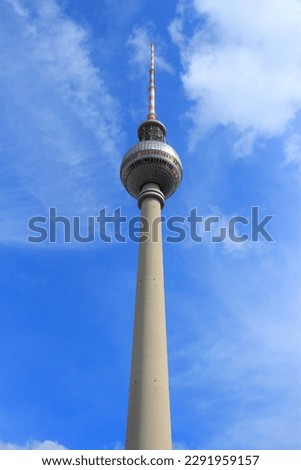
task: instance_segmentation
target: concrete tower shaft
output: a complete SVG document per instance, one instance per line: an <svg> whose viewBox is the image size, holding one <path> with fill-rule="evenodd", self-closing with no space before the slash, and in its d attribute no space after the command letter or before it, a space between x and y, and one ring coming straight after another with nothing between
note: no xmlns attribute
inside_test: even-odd
<svg viewBox="0 0 301 470"><path fill-rule="evenodd" d="M159 220L161 213L161 205L157 197L149 195L141 202L141 216L148 220L150 230L143 234L150 238L146 243L140 243L137 278L135 314L129 401L126 440L126 449L171 449L171 432L168 375L166 331L162 244L161 225L154 222ZM146 185L143 189L150 192L155 189L153 185Z"/></svg>

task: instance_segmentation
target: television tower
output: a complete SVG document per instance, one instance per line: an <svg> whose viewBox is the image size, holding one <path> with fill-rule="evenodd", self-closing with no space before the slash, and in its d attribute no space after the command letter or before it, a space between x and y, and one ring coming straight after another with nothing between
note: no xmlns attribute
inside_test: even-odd
<svg viewBox="0 0 301 470"><path fill-rule="evenodd" d="M179 157L173 148L165 143L166 127L156 118L155 101L155 85L154 44L151 44L151 56L149 90L149 101L147 119L138 128L139 143L133 146L125 155L121 164L120 175L123 185L130 194L138 200L138 205L141 210L141 234L139 249L134 328L126 440L125 448L135 450L146 449L171 449L171 431L166 330L164 287L162 237L160 219L165 200L175 192L182 179L182 165Z"/></svg>

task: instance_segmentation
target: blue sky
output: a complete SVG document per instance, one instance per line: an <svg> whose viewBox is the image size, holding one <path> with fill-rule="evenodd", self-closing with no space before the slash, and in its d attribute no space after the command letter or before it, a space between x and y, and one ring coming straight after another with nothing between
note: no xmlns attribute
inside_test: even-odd
<svg viewBox="0 0 301 470"><path fill-rule="evenodd" d="M1 269L0 326L0 448L116 449L124 445L138 244L130 242L63 243L61 234L56 243L29 243L28 219L34 216L48 217L49 206L65 217L80 216L82 234L87 228L87 216L96 216L102 207L110 214L118 207L128 218L139 214L136 203L125 191L119 180L119 164L125 152L136 143L136 128L146 116L150 41L156 44L157 113L167 128L167 140L180 154L184 169L183 184L164 207L164 216L188 216L190 209L197 208L199 216L220 216L221 226L237 215L249 218L252 206L259 206L260 216L274 215L267 227L275 242L263 240L234 243L228 237L223 243L195 242L188 237L181 243L164 243L165 275L172 418L175 449L300 449L301 421L301 289L300 247L301 139L301 2L297 0L193 0L185 1L39 0L2 0L0 7L0 73L1 219L0 242Z"/></svg>

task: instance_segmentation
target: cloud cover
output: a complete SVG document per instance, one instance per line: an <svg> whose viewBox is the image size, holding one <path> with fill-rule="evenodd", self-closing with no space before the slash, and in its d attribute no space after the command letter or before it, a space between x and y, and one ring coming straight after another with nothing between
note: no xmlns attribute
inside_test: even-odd
<svg viewBox="0 0 301 470"><path fill-rule="evenodd" d="M301 106L301 31L300 27L301 15L301 4L299 0L255 0L246 2L210 0L195 0L190 2L180 2L176 19L170 24L170 33L180 48L183 66L182 80L187 96L193 103L190 114L198 131L202 134L209 128L218 125L231 126L243 136L236 150L239 154L249 153L256 138L261 136L268 137L284 133L288 126L295 118Z"/></svg>
<svg viewBox="0 0 301 470"><path fill-rule="evenodd" d="M7 443L0 441L0 450L66 450L66 447L65 447L57 442L56 441L48 440L43 441L29 440L25 445L21 446L17 444L9 443Z"/></svg>
<svg viewBox="0 0 301 470"><path fill-rule="evenodd" d="M156 65L156 69L160 69L170 74L175 72L174 71L171 64L162 56L160 42L162 45L162 40L159 40L159 36L155 31L154 23L148 22L141 25L134 26L128 39L127 44L131 49L130 64L133 65L138 66L139 73L145 75L148 71L149 65L150 45L153 41L156 45L155 58Z"/></svg>
<svg viewBox="0 0 301 470"><path fill-rule="evenodd" d="M116 133L122 141L119 119L118 101L113 98L101 77L101 72L94 64L92 58L92 40L90 31L67 15L55 0L33 1L5 0L0 7L1 39L0 53L1 57L0 88L2 111L0 119L0 139L2 151L1 200L6 202L0 206L2 223L1 240L7 242L26 240L26 227L27 219L46 210L54 205L67 214L86 214L93 211L105 197L106 192L111 190L111 185L101 186L95 182L95 173L102 177L110 173L117 177L117 162L119 154L116 145Z"/></svg>

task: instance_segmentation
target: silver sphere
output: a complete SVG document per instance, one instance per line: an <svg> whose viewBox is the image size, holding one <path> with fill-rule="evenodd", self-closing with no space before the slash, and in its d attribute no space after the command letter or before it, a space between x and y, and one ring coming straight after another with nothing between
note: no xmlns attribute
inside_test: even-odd
<svg viewBox="0 0 301 470"><path fill-rule="evenodd" d="M134 197L138 199L140 191L145 184L150 183L158 184L166 200L174 193L181 182L183 173L182 166L179 156L173 148L164 142L155 140L143 140L131 148L125 155L121 163L120 176L122 182L127 191Z"/></svg>

